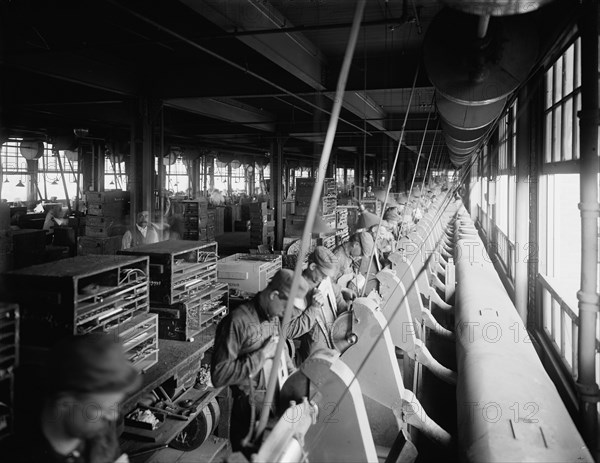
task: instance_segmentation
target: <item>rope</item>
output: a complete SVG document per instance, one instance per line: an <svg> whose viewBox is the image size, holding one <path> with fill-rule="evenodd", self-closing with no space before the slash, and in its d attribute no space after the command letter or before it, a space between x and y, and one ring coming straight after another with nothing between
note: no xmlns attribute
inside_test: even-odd
<svg viewBox="0 0 600 463"><path fill-rule="evenodd" d="M299 288L303 262L308 250L312 228L314 223L323 186L325 174L329 161L341 109L345 88L365 6L367 0L360 0L357 4L349 40L337 85L336 94L325 141L319 164L319 174L313 190L309 209L302 237L300 253L297 260L291 287L290 295L287 300L282 323L283 331L287 328L291 318L294 298ZM256 436L260 436L266 427L270 409L270 404L273 399L278 377L279 361L286 343L285 331L279 338L265 397L265 402L262 409L260 419L256 429Z"/></svg>
<svg viewBox="0 0 600 463"><path fill-rule="evenodd" d="M377 248L376 243L379 236L379 232L387 204L391 188L393 175L396 170L397 163L401 146L405 131L408 117L415 90L417 79L419 72L420 65L418 65L416 69L414 77L407 107L400 135L398 142L394 160L389 177L388 185L382 208L381 215L379 218L379 223L374 241L374 244L368 264L366 275L367 280L371 269L373 258ZM361 292L361 297L364 296L367 286L366 283Z"/></svg>

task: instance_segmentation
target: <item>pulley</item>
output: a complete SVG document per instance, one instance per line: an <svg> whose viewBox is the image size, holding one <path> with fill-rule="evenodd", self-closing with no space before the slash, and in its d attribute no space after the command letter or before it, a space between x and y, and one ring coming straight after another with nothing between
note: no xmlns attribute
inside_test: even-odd
<svg viewBox="0 0 600 463"><path fill-rule="evenodd" d="M358 337L352 330L354 314L350 310L339 315L333 323L330 333L330 339L331 343L340 354L343 354L346 350L354 345L358 342Z"/></svg>

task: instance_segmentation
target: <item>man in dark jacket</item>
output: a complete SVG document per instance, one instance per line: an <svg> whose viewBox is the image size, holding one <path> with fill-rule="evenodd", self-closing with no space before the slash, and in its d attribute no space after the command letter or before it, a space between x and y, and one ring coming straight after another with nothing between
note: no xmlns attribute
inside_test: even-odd
<svg viewBox="0 0 600 463"><path fill-rule="evenodd" d="M68 338L59 344L50 352L45 381L40 386L45 391L45 399L38 417L22 434L18 434L0 453L3 461L14 463L125 463L130 460L120 451L116 430L116 422L119 415L119 406L128 393L136 389L141 381L139 373L125 357L120 344L110 335L101 332Z"/></svg>
<svg viewBox="0 0 600 463"><path fill-rule="evenodd" d="M260 412L268 380L268 368L274 356L280 332L280 320L291 292L293 274L292 270L282 269L275 275L266 288L254 297L233 310L222 320L217 328L211 363L211 376L214 387L231 386L233 397L230 425L230 438L233 451L251 452L243 444L244 438L248 435L254 415L252 408ZM298 291L294 296L294 304L303 308L308 285L302 276ZM285 349L286 365L289 372L295 369Z"/></svg>

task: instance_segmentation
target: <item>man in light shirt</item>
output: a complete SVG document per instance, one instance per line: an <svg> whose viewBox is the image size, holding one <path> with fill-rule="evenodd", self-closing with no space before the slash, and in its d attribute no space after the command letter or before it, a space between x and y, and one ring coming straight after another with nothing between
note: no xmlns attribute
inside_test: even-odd
<svg viewBox="0 0 600 463"><path fill-rule="evenodd" d="M136 224L133 231L129 230L123 235L121 249L126 249L144 244L151 244L159 241L157 232L149 221L149 211L142 211L137 214L136 220Z"/></svg>

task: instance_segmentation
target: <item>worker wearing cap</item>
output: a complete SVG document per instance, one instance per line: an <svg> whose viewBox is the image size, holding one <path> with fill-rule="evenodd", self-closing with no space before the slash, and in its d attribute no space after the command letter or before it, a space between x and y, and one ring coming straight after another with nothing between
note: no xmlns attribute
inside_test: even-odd
<svg viewBox="0 0 600 463"><path fill-rule="evenodd" d="M396 206L392 206L387 209L384 214L383 218L390 226L391 232L396 239L398 237L399 225L402 219L400 215Z"/></svg>
<svg viewBox="0 0 600 463"><path fill-rule="evenodd" d="M46 377L39 389L46 395L38 417L27 428L22 435L18 434L1 454L3 461L17 462L72 463L122 463L130 460L120 451L116 430L116 422L119 416L119 406L128 393L138 388L141 382L140 374L125 357L120 343L111 335L102 332L67 338L51 350L46 365Z"/></svg>
<svg viewBox="0 0 600 463"><path fill-rule="evenodd" d="M153 225L149 221L149 211L140 211L136 217L136 223L133 231L130 230L126 231L122 238L122 244L121 249L127 249L144 244L148 244L157 243L159 240L158 235Z"/></svg>
<svg viewBox="0 0 600 463"><path fill-rule="evenodd" d="M354 292L346 288L342 289L330 279L337 275L339 264L333 253L323 246L317 246L308 258L308 265L302 274L308 283L309 290L306 299L306 309L302 310L296 309L291 321L285 329L288 339L294 339L299 341L299 346L296 357L296 363L300 364L313 352L320 348L331 348L330 343L329 331L333 322L338 314L348 310L350 300L356 296ZM317 287L326 279L330 280L335 300L326 305L325 296ZM331 304L335 305L335 312L330 308Z"/></svg>
<svg viewBox="0 0 600 463"><path fill-rule="evenodd" d="M294 273L286 268L277 272L265 289L230 312L219 324L216 331L214 347L211 362L211 377L214 387L231 386L233 397L231 417L230 438L233 451L247 451L243 444L244 438L250 433L253 406L260 407L267 387L268 376L263 368L269 359L274 357L280 331L280 319L283 315L288 298L292 297L291 290ZM294 304L303 307L308 287L307 283L301 276L297 293L294 296ZM295 369L285 349L287 367L289 371Z"/></svg>

